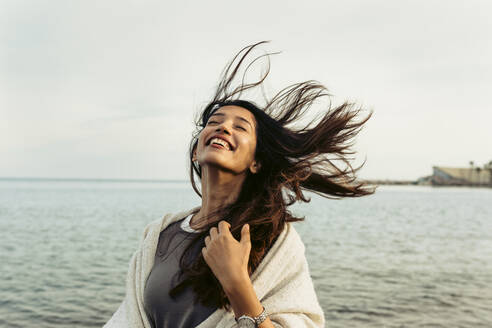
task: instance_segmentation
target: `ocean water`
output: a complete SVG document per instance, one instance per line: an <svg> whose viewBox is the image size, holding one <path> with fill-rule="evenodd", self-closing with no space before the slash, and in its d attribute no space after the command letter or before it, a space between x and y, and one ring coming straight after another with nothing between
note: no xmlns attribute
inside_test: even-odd
<svg viewBox="0 0 492 328"><path fill-rule="evenodd" d="M294 213L305 217L305 222L294 224L305 244L310 271L328 327L492 327L492 189L442 188L399 186L380 187L374 195L356 199L329 200L310 193L312 200L309 204L296 204L291 208ZM114 182L27 180L0 180L0 327L101 327L111 316L123 299L125 278L130 258L136 249L145 225L169 212L181 211L201 204L186 182Z"/></svg>

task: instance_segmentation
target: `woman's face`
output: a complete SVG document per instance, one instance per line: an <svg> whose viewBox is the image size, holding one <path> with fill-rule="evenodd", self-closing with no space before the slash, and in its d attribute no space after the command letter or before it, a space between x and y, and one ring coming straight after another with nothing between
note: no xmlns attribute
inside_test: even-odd
<svg viewBox="0 0 492 328"><path fill-rule="evenodd" d="M199 138L194 158L198 161L202 169L207 166L211 166L237 174L242 173L249 169L253 173L257 173L258 167L254 157L256 146L256 121L254 115L246 109L238 106L231 105L227 105L216 110L210 117L206 125L201 132Z"/></svg>

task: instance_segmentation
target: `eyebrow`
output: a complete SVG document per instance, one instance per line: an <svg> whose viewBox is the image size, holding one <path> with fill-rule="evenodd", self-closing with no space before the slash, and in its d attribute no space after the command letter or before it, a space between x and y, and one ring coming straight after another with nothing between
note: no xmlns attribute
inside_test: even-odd
<svg viewBox="0 0 492 328"><path fill-rule="evenodd" d="M235 116L235 118L237 118L247 123L252 127L250 128L253 128L252 124L246 119L240 116ZM225 116L225 114L223 113L213 113L209 118L215 115L220 116Z"/></svg>

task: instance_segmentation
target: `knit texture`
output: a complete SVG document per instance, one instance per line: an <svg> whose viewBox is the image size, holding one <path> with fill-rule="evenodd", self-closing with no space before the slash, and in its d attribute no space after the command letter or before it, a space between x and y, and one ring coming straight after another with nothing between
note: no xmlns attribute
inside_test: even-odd
<svg viewBox="0 0 492 328"><path fill-rule="evenodd" d="M325 324L323 312L316 295L305 255L305 248L303 242L291 223L287 223L277 239L254 272L250 277L255 291L258 298L267 311L270 319L275 327L292 328L314 327L323 328ZM139 248L133 255L130 261L126 282L126 295L116 311L103 328L152 328L145 312L143 300L145 283L154 264L155 254L160 233L170 224L184 218L194 212L198 211L200 206L193 209L175 214L167 214L161 219L152 222L145 227L143 237ZM232 310L218 309L195 328L228 328L237 327Z"/></svg>

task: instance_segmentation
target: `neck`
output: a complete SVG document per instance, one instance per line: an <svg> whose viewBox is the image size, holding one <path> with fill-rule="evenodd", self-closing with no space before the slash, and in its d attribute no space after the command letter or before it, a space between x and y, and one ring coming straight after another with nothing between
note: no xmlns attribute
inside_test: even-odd
<svg viewBox="0 0 492 328"><path fill-rule="evenodd" d="M201 222L201 218L207 217L209 214L218 209L231 204L235 202L239 196L243 183L246 177L246 173L238 174L240 175L228 172L212 167L204 167L202 171L201 185L202 199L202 205L200 209L193 217L189 225L203 226L209 221Z"/></svg>

